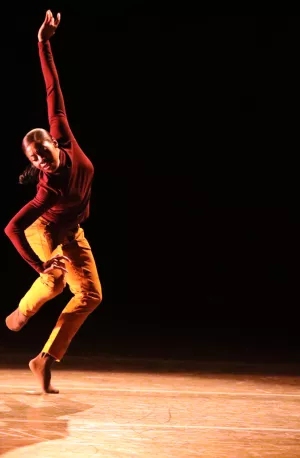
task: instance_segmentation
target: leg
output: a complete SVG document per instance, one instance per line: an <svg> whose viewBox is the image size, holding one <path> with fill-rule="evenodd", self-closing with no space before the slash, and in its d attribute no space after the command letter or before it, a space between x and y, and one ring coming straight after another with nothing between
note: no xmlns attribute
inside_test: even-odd
<svg viewBox="0 0 300 458"><path fill-rule="evenodd" d="M48 274L40 274L39 278L35 281L30 289L21 300L17 309L10 315L6 319L6 323L9 328L14 331L19 331L35 313L39 310L42 305L62 292L66 283L63 273L59 270L55 270ZM47 222L40 218L24 232L30 245L37 255L44 261L57 253L61 253L61 246L54 242L54 238L47 228ZM41 352L37 357L30 361L29 366L32 372L38 380L42 388L43 392L52 393L59 393L50 385L51 375L51 366L54 360L52 356Z"/></svg>
<svg viewBox="0 0 300 458"><path fill-rule="evenodd" d="M6 323L9 329L14 331L18 331L26 324L30 317L36 313L44 303L52 299L62 292L66 283L62 271L55 270L48 274L41 274L33 284L30 289L21 300L17 309L6 318ZM30 245L37 255L44 261L48 259L52 256L61 251L61 246L54 247L53 241L50 233L47 229L46 222L40 218L24 232Z"/></svg>
<svg viewBox="0 0 300 458"><path fill-rule="evenodd" d="M102 290L94 258L89 244L84 235L83 229L79 228L71 241L65 239L62 245L62 252L72 261L68 266L68 274L66 274L66 279L71 291L74 295L60 315L56 324L48 340L42 351L54 357L57 362L61 360L68 348L75 334L91 312L101 303L102 297Z"/></svg>

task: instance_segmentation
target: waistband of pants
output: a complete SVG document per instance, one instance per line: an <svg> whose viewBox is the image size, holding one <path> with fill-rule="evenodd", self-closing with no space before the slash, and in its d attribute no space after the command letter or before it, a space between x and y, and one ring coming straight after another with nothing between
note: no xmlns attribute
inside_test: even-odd
<svg viewBox="0 0 300 458"><path fill-rule="evenodd" d="M64 226L58 227L58 229L63 231L66 233L71 232L75 234L80 227L80 224L78 223L73 226L68 227L67 224L64 228ZM53 222L46 219L45 217L41 216L38 219L40 222L51 229L51 228L55 228L57 227L56 223Z"/></svg>

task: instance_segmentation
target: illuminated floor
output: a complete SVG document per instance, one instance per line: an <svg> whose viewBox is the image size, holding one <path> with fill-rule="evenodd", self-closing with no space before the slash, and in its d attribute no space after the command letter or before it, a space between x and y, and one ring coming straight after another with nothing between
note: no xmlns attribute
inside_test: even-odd
<svg viewBox="0 0 300 458"><path fill-rule="evenodd" d="M223 363L189 364L182 362L143 360L104 360L89 358L71 358L55 366L53 373L53 385L60 389L60 395L42 395L36 386L35 381L26 366L28 357L20 355L17 364L15 358L2 363L0 369L0 455L6 457L40 457L47 458L84 457L125 458L129 457L154 458L192 458L196 457L229 458L255 457L264 458L300 458L300 374L290 371L261 368Z"/></svg>

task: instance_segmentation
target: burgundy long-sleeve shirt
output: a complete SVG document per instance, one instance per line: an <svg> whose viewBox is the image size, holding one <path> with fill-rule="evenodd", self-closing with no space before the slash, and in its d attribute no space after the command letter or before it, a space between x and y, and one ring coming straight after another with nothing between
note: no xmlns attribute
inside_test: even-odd
<svg viewBox="0 0 300 458"><path fill-rule="evenodd" d="M50 127L50 133L58 142L60 150L60 165L56 172L48 173L40 170L36 196L28 203L13 217L4 230L6 234L25 261L39 273L43 271L43 263L29 245L24 232L36 219L43 215L45 219L54 224L56 229L61 233L83 222L89 215L89 207L94 168L91 162L84 153L78 144L70 128L66 113L63 95L61 89L58 75L49 41L38 42L40 60L46 88L48 115Z"/></svg>

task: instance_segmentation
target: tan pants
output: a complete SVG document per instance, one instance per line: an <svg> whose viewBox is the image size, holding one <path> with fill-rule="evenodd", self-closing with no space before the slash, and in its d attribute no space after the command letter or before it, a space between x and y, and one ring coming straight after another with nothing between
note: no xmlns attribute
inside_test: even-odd
<svg viewBox="0 0 300 458"><path fill-rule="evenodd" d="M42 351L48 353L58 361L62 359L72 339L89 314L99 305L102 299L102 290L94 258L89 243L85 237L83 229L79 226L73 231L69 231L61 240L58 233L52 233L48 222L41 217L25 230L25 234L29 244L42 261L45 261L57 253L65 255L70 259L72 263L65 263L68 273L64 274L61 270L55 269L51 272L40 275L20 302L19 309L25 315L31 317L40 309L42 305L62 292L67 283L74 296L73 296L62 312L51 334Z"/></svg>

